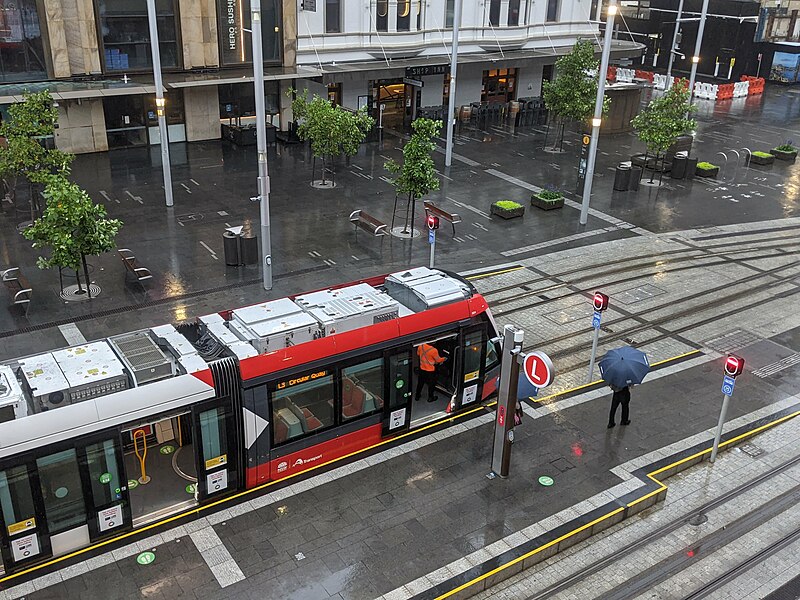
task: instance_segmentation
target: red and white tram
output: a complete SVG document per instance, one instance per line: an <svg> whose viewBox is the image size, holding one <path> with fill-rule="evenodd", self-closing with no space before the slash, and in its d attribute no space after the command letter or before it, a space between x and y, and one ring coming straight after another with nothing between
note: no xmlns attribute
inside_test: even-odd
<svg viewBox="0 0 800 600"><path fill-rule="evenodd" d="M497 333L486 302L467 281L456 275L423 267L201 317L194 324L166 325L0 364L0 554L6 575L237 492L292 475L358 451L411 429L477 405L496 391L497 351L490 341ZM437 399L428 403L426 393L418 401L418 347L430 343L446 360L436 371Z"/></svg>

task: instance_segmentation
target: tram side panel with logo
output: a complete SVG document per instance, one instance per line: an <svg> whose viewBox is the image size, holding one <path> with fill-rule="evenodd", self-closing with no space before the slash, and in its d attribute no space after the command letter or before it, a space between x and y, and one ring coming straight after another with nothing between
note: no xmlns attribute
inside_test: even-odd
<svg viewBox="0 0 800 600"><path fill-rule="evenodd" d="M487 341L496 334L485 300L464 280L441 271L419 268L374 279L235 310L225 314L201 317L201 346L213 337L214 344L239 353L243 390L242 395L243 433L248 487L292 475L370 446L385 438L472 406L495 391L497 355ZM437 400L433 404L413 402L417 379L417 349L422 342L439 346L448 359L437 377Z"/></svg>

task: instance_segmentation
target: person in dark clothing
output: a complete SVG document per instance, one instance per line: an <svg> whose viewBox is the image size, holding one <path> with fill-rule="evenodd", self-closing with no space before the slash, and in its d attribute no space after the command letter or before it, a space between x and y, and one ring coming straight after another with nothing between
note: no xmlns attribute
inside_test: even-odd
<svg viewBox="0 0 800 600"><path fill-rule="evenodd" d="M622 405L622 419L621 424L626 425L630 424L629 415L630 387L627 386L623 388L616 388L612 387L613 393L611 407L609 415L608 429L612 428L616 425L615 421L615 417L617 409L620 404Z"/></svg>

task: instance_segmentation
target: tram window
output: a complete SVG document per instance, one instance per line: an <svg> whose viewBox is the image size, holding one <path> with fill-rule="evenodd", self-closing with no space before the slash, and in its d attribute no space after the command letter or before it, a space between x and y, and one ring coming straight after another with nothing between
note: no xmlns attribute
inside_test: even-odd
<svg viewBox="0 0 800 600"><path fill-rule="evenodd" d="M273 395L273 408L274 440L276 445L301 437L306 434L316 432L334 424L334 392L333 377L323 371L297 377L277 383L277 391Z"/></svg>
<svg viewBox="0 0 800 600"><path fill-rule="evenodd" d="M496 345L490 341L486 341L487 350L486 355L485 366L486 372L498 365L500 361L497 352Z"/></svg>
<svg viewBox="0 0 800 600"><path fill-rule="evenodd" d="M107 505L120 498L120 494L116 490L121 487L121 481L119 475L117 458L115 445L113 439L86 446L87 462L91 483L94 507L98 509Z"/></svg>
<svg viewBox="0 0 800 600"><path fill-rule="evenodd" d="M202 459L207 466L211 460L213 464L223 464L227 462L227 437L225 423L225 411L221 408L216 408L199 413L201 435L202 447ZM224 461L221 457L225 457Z"/></svg>
<svg viewBox="0 0 800 600"><path fill-rule="evenodd" d="M0 508L5 526L11 530L13 525L23 522L35 517L35 510L26 466L17 466L4 471L0 471Z"/></svg>
<svg viewBox="0 0 800 600"><path fill-rule="evenodd" d="M58 533L87 522L80 477L75 449L70 449L38 459L36 462L49 530L51 534Z"/></svg>
<svg viewBox="0 0 800 600"><path fill-rule="evenodd" d="M342 369L342 420L348 420L364 415L375 413L383 408L383 360L379 358Z"/></svg>

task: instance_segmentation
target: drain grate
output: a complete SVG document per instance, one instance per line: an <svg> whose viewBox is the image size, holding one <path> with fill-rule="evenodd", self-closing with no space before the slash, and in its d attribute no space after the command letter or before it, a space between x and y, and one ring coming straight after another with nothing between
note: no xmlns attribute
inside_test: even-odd
<svg viewBox="0 0 800 600"><path fill-rule="evenodd" d="M763 449L751 443L747 443L740 446L741 451L745 452L747 454L752 457L758 456L764 453Z"/></svg>
<svg viewBox="0 0 800 600"><path fill-rule="evenodd" d="M561 473L562 473L575 467L574 465L564 458L561 457L549 463Z"/></svg>
<svg viewBox="0 0 800 600"><path fill-rule="evenodd" d="M763 340L763 337L748 331L741 329L735 329L722 335L703 342L703 345L716 351L722 353L732 352Z"/></svg>
<svg viewBox="0 0 800 600"><path fill-rule="evenodd" d="M666 294L666 290L663 289L651 284L646 284L615 294L615 300L627 305L632 304L658 296Z"/></svg>

